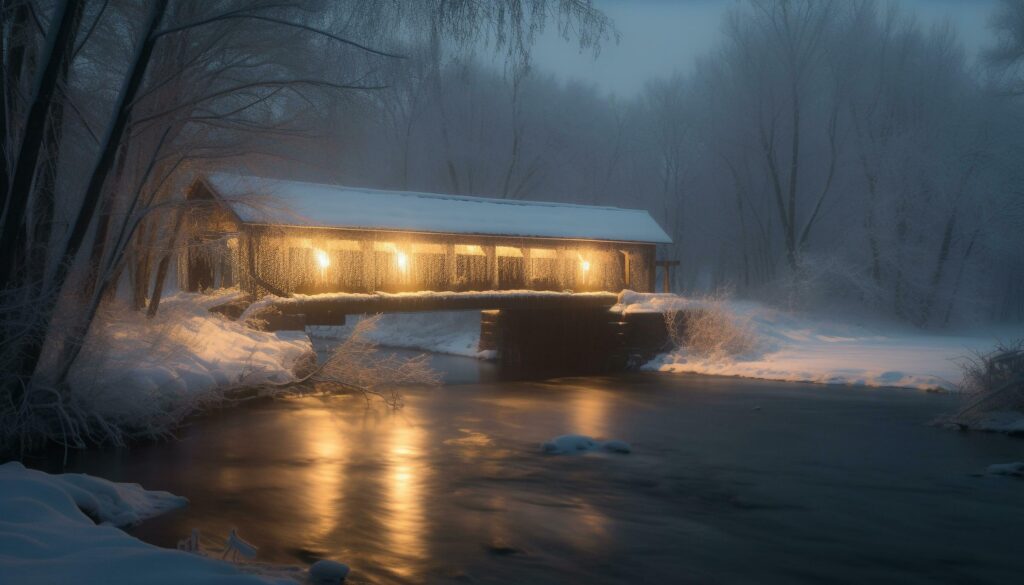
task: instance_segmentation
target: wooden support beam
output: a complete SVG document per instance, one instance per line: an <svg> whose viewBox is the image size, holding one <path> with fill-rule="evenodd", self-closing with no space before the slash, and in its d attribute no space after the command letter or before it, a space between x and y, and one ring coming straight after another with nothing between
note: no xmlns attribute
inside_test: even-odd
<svg viewBox="0 0 1024 585"><path fill-rule="evenodd" d="M679 266L680 262L677 260L658 260L654 263L663 269L664 278L663 281L663 293L671 293L671 267Z"/></svg>
<svg viewBox="0 0 1024 585"><path fill-rule="evenodd" d="M484 252L487 260L487 268L489 276L489 285L492 290L497 290L500 288L499 281L499 270L495 245L491 244L482 246Z"/></svg>
<svg viewBox="0 0 1024 585"><path fill-rule="evenodd" d="M444 265L446 283L449 291L455 291L457 288L457 259L455 251L455 245L452 241L445 245L445 267Z"/></svg>
<svg viewBox="0 0 1024 585"><path fill-rule="evenodd" d="M402 294L373 294L329 295L285 299L269 304L252 317L269 320L265 316L283 317L281 321L291 327L302 325L331 325L344 320L344 315L392 312L410 312L456 310L494 310L499 309L542 310L609 309L619 300L616 293L581 293L503 294L499 292L474 292L430 295Z"/></svg>
<svg viewBox="0 0 1024 585"><path fill-rule="evenodd" d="M375 258L374 243L371 239L360 240L360 247L362 258L362 288L367 292L373 292L375 289Z"/></svg>

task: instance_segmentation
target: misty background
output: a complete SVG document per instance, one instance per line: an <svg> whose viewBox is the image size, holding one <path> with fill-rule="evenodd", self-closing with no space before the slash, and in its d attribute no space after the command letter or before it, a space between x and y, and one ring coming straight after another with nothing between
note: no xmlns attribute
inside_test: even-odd
<svg viewBox="0 0 1024 585"><path fill-rule="evenodd" d="M310 115L317 135L290 150L285 160L244 161L245 171L360 186L648 208L674 239L659 255L682 262L673 276L673 290L695 295L723 291L788 307L857 310L929 327L1024 318L1024 217L1021 193L1022 103L1011 88L1012 72L994 58L1007 8L994 0L796 3L786 12L783 4L697 0L693 1L596 2L616 27L597 47L583 48L551 26L540 33L528 59L511 58L488 43L459 48L398 36L394 41L409 58L383 63L366 72L386 88L353 95Z"/></svg>

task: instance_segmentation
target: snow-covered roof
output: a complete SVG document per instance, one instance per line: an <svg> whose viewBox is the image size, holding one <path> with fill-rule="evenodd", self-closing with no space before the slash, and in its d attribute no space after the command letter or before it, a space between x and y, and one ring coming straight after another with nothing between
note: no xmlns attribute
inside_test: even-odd
<svg viewBox="0 0 1024 585"><path fill-rule="evenodd" d="M671 243L671 239L647 211L609 207L497 199L428 193L379 190L220 173L205 176L205 182L234 212L242 222L256 224L489 235L496 236L536 237L657 243Z"/></svg>

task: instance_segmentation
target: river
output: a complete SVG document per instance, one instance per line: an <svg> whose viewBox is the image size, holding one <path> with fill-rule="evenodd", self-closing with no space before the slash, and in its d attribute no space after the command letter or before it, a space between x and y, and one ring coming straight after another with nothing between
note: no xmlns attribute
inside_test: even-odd
<svg viewBox="0 0 1024 585"><path fill-rule="evenodd" d="M446 372L446 386L405 391L406 407L396 412L353 397L303 398L254 403L197 418L172 441L77 453L68 468L185 495L191 505L130 530L141 539L168 547L197 527L206 538L223 538L232 527L259 547L260 561L304 564L325 556L351 564L354 583L851 583L1018 582L1024 572L1020 535L1024 522L1024 480L983 475L988 464L1024 460L1024 441L997 435L963 434L928 426L931 419L956 408L955 397L915 391L772 383L737 379L647 373L528 382L501 381L488 363L437 355L435 365ZM629 441L632 454L544 455L539 443L566 432Z"/></svg>

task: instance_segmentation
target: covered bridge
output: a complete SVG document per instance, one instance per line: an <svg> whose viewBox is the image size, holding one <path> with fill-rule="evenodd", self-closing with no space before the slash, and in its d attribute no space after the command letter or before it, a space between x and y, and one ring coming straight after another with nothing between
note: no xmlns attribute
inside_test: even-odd
<svg viewBox="0 0 1024 585"><path fill-rule="evenodd" d="M338 292L479 291L533 290L538 291L653 291L655 276L655 246L672 240L645 210L367 189L217 173L199 177L191 187L188 198L210 202L194 223L183 280L189 290L238 285L257 298L269 292L281 296Z"/></svg>

